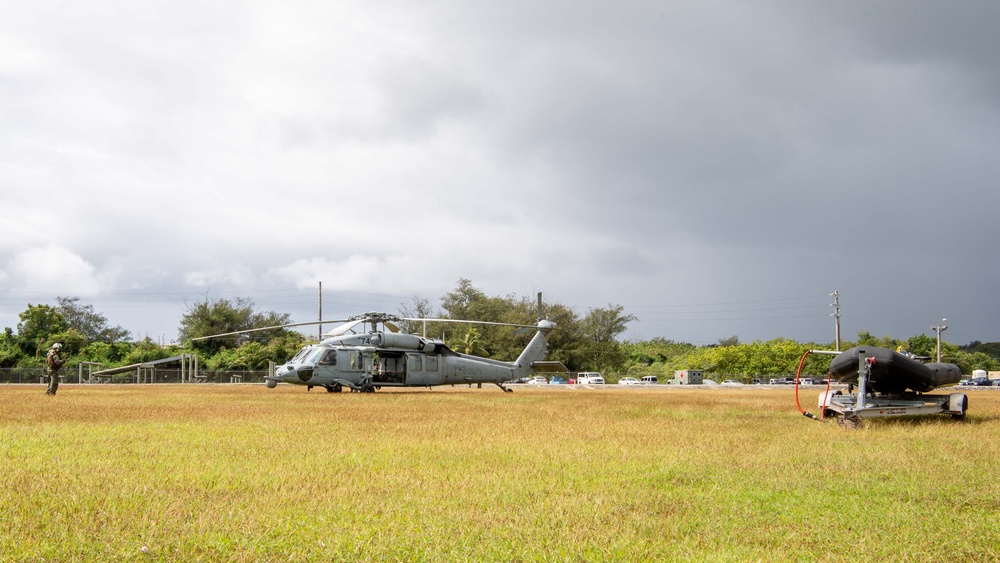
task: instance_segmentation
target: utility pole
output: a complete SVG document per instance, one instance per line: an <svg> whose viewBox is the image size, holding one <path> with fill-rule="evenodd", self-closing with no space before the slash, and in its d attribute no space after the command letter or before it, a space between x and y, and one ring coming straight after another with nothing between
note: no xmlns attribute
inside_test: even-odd
<svg viewBox="0 0 1000 563"><path fill-rule="evenodd" d="M949 327L943 324L947 319L943 318L941 322L942 324L932 325L931 329L936 331L937 335L937 362L940 363L941 361L941 332L945 331Z"/></svg>
<svg viewBox="0 0 1000 563"><path fill-rule="evenodd" d="M830 316L835 316L835 328L836 350L838 353L841 349L840 305L839 303L839 291L836 290L828 295L834 297L834 303L830 304L830 306L834 307L834 312Z"/></svg>
<svg viewBox="0 0 1000 563"><path fill-rule="evenodd" d="M318 329L318 337L319 341L322 341L323 330L321 320L322 322L322 283L323 282L319 281L319 287L318 291L319 295L318 300L319 305L318 318L320 322Z"/></svg>

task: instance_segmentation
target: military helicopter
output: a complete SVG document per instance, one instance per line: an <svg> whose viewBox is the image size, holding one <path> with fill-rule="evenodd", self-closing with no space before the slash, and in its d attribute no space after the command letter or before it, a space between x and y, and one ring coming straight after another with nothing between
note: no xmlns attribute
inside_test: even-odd
<svg viewBox="0 0 1000 563"><path fill-rule="evenodd" d="M535 325L448 319L409 318L378 312L371 312L342 320L322 322L338 322L343 324L324 334L324 339L317 344L307 345L265 379L267 388L274 388L281 382L306 386L309 391L314 387L322 387L333 394L346 389L359 392L372 392L383 387L427 387L441 385L493 383L508 393L513 391L504 383L540 372L569 372L561 362L545 361L548 333L557 327L554 322L542 318L541 293L538 297L539 317ZM507 362L460 353L450 349L442 340L400 332L397 325L401 321L465 323L511 326L536 330L535 334L515 361ZM319 324L318 321L226 333L193 339L200 340L264 330ZM367 333L355 333L355 328L371 325Z"/></svg>

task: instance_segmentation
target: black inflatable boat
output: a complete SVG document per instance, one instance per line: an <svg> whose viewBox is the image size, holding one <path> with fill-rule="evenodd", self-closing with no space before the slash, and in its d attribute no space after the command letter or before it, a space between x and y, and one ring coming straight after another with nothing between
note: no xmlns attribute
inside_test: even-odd
<svg viewBox="0 0 1000 563"><path fill-rule="evenodd" d="M904 354L885 348L866 346L858 346L838 354L831 362L829 369L832 376L842 383L858 384L859 356L874 359L867 385L869 389L882 394L900 394L908 390L922 393L946 385L958 383L962 377L961 369L957 365L949 363L923 363Z"/></svg>

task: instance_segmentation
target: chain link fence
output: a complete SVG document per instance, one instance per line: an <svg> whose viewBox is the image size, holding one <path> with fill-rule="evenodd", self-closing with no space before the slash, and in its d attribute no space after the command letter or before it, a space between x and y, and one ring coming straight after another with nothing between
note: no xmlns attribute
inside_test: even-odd
<svg viewBox="0 0 1000 563"><path fill-rule="evenodd" d="M182 372L178 369L155 369L144 368L142 372L134 371L99 377L91 375L85 368L82 373L82 383L134 384L138 383L151 384L182 383ZM199 370L196 377L192 378L190 373L183 374L195 383L263 383L268 374L268 370ZM41 367L33 368L0 368L0 384L29 384L48 383L47 368ZM74 384L81 382L81 375L77 369L63 369L60 374L62 383Z"/></svg>

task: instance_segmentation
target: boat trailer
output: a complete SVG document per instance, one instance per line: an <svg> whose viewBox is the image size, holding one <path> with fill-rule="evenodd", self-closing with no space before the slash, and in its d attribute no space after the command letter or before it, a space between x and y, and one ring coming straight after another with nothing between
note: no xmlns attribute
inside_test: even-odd
<svg viewBox="0 0 1000 563"><path fill-rule="evenodd" d="M867 387L875 357L865 358L865 350L860 350L858 361L858 384L857 393L827 390L819 394L818 407L823 419L838 417L838 424L855 429L860 425L861 419L885 417L937 414L949 414L955 419L964 419L968 406L967 396L963 393L952 393L945 395L927 395L916 393L907 393L896 395L869 394Z"/></svg>

